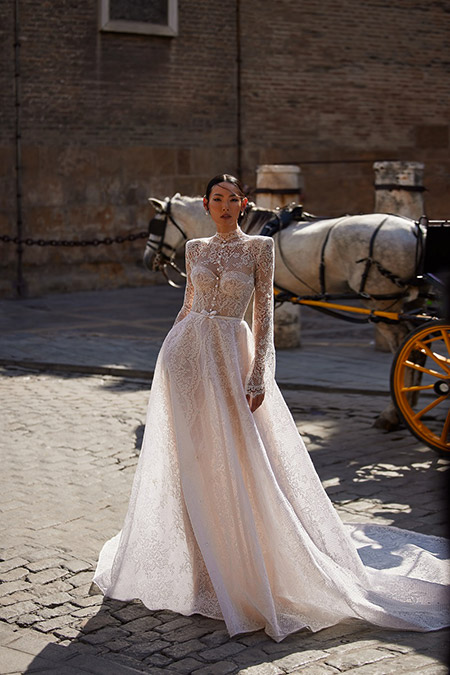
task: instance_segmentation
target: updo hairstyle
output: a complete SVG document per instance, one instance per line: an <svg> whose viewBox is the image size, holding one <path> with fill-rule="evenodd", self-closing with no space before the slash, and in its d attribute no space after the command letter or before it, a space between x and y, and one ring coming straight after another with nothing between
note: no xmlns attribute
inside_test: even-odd
<svg viewBox="0 0 450 675"><path fill-rule="evenodd" d="M205 197L208 202L210 197L211 192L214 186L224 182L232 184L236 189L236 191L239 197L244 198L245 196L242 184L240 182L237 178L230 174L219 174L210 180L206 188Z"/></svg>

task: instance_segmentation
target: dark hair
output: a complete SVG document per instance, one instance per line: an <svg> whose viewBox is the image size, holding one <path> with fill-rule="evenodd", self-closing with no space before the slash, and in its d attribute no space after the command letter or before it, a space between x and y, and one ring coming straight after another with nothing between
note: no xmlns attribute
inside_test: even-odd
<svg viewBox="0 0 450 675"><path fill-rule="evenodd" d="M214 186L224 182L230 183L236 187L242 198L245 197L243 186L237 178L230 174L219 174L210 180L207 186L205 194L207 200L209 202L210 194Z"/></svg>

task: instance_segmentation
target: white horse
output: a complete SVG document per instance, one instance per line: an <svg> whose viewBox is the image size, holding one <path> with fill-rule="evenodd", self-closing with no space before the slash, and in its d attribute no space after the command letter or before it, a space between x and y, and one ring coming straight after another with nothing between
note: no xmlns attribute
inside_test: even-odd
<svg viewBox="0 0 450 675"><path fill-rule="evenodd" d="M422 241L418 227L413 220L389 214L367 214L305 222L292 222L284 229L274 235L275 247L275 284L300 296L352 293L358 295L364 305L370 309L402 312L406 304L418 299L418 287L414 284ZM187 239L211 236L216 232L213 222L205 213L201 197L193 198L177 194L170 199L160 200L151 197L150 201L160 218L169 212L163 237L166 254L180 249ZM252 205L241 224L243 230L250 234L258 234L266 223L274 218L275 211L260 209ZM380 323L380 328L394 354L410 328L406 321L392 324ZM154 249L161 243L161 232L150 235L144 258L147 267L155 269ZM385 428L393 428L398 422L398 416L392 403L378 418L376 425Z"/></svg>

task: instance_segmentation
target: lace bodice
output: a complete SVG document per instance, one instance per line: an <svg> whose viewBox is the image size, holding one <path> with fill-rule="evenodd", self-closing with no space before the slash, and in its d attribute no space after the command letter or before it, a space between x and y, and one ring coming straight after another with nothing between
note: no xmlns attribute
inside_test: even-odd
<svg viewBox="0 0 450 675"><path fill-rule="evenodd" d="M246 383L247 393L262 393L265 389L264 380L270 379L274 372L273 327L273 291L274 245L272 238L246 235L238 228L231 233L224 235L218 233L212 237L192 240L186 243L186 261L187 283L183 305L176 319L175 324L184 319L191 311L202 314L211 319L222 316L243 318L253 292L255 293L254 301L252 330L255 342L255 352L253 366Z"/></svg>

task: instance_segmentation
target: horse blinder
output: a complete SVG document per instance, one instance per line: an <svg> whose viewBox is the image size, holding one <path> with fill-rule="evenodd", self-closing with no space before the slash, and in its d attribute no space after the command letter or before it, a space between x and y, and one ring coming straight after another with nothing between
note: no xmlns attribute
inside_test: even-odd
<svg viewBox="0 0 450 675"><path fill-rule="evenodd" d="M161 213L157 213L149 222L148 229L148 234L151 235L162 238L164 234L167 223L167 218L165 214Z"/></svg>

